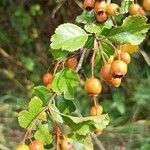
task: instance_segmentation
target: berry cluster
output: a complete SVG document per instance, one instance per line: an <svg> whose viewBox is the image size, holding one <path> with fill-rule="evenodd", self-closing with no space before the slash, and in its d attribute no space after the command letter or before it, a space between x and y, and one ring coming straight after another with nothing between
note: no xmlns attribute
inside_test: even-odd
<svg viewBox="0 0 150 150"><path fill-rule="evenodd" d="M96 17L98 22L102 23L106 21L108 16L114 16L118 15L120 11L120 7L116 4L114 3L106 4L108 3L104 0L96 0L98 1L92 0L84 0L83 4L83 8L87 10L91 10L94 9L96 13Z"/></svg>

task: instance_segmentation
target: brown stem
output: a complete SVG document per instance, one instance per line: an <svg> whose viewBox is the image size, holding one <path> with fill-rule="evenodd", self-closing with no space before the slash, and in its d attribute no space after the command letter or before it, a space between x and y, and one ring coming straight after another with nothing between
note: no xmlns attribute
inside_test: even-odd
<svg viewBox="0 0 150 150"><path fill-rule="evenodd" d="M60 128L56 121L54 119L51 114L51 109L50 106L48 110L50 118L52 121L55 128L56 142L56 150L60 150L59 144L60 142L60 135L61 131L60 133Z"/></svg>
<svg viewBox="0 0 150 150"><path fill-rule="evenodd" d="M107 62L103 54L103 48L101 42L99 42L101 41L97 42L100 52L100 53L102 57L102 59L105 65Z"/></svg>
<svg viewBox="0 0 150 150"><path fill-rule="evenodd" d="M94 63L95 59L96 49L94 47L93 52L91 63L91 74L94 79Z"/></svg>
<svg viewBox="0 0 150 150"><path fill-rule="evenodd" d="M53 75L54 77L59 67L61 62L59 61L57 61L57 62L54 69Z"/></svg>

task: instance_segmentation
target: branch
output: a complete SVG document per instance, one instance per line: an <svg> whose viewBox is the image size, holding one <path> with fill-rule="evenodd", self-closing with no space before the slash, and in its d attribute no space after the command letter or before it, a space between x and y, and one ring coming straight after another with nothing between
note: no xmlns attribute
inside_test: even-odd
<svg viewBox="0 0 150 150"><path fill-rule="evenodd" d="M100 150L105 150L105 149L102 143L97 137L94 133L91 133L91 136L95 142L99 149Z"/></svg>

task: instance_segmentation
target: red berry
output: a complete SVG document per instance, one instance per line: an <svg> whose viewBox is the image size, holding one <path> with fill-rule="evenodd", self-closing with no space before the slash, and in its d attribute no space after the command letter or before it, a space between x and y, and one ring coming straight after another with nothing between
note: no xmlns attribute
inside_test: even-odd
<svg viewBox="0 0 150 150"><path fill-rule="evenodd" d="M75 70L77 66L77 64L78 62L76 57L71 57L73 58L69 58L66 62L66 65L67 67L72 69Z"/></svg>
<svg viewBox="0 0 150 150"><path fill-rule="evenodd" d="M100 11L96 13L96 18L99 23L102 23L106 21L107 19L107 15L104 11Z"/></svg>
<svg viewBox="0 0 150 150"><path fill-rule="evenodd" d="M89 11L93 9L94 8L95 0L84 0L83 4L83 8Z"/></svg>
<svg viewBox="0 0 150 150"><path fill-rule="evenodd" d="M47 73L43 75L43 82L46 87L48 84L51 84L53 77L54 76L50 73Z"/></svg>
<svg viewBox="0 0 150 150"><path fill-rule="evenodd" d="M40 141L35 140L31 142L29 146L30 150L44 150L44 146L43 145Z"/></svg>

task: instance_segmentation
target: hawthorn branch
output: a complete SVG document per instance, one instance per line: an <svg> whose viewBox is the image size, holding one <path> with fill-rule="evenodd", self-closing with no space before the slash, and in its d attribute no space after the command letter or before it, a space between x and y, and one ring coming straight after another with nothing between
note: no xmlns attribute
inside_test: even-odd
<svg viewBox="0 0 150 150"><path fill-rule="evenodd" d="M0 149L3 150L10 150L10 149L1 144L0 145Z"/></svg>
<svg viewBox="0 0 150 150"><path fill-rule="evenodd" d="M99 149L100 150L105 150L105 149L102 143L101 142L94 133L91 133L91 136L95 142Z"/></svg>

